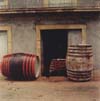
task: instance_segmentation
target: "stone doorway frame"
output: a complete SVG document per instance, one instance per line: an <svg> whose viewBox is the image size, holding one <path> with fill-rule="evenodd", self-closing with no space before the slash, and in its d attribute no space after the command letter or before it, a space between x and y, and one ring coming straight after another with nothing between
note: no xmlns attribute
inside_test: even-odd
<svg viewBox="0 0 100 101"><path fill-rule="evenodd" d="M7 52L8 54L12 53L12 36L11 27L9 26L0 26L0 31L6 31L7 33L7 47L8 45Z"/></svg>
<svg viewBox="0 0 100 101"><path fill-rule="evenodd" d="M69 24L65 25L58 24L54 25L36 25L36 55L40 57L39 58L41 63L41 72L43 70L42 63L41 55L42 57L41 52L41 48L42 50L41 45L41 30L45 30L58 29L70 29L68 30L73 29L73 30L76 29L81 30L82 34L81 37L82 41L81 39L82 43L82 44L86 44L86 25L82 24Z"/></svg>

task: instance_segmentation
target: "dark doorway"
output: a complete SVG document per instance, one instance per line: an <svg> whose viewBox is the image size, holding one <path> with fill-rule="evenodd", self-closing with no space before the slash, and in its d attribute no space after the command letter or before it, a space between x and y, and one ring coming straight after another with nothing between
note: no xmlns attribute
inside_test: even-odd
<svg viewBox="0 0 100 101"><path fill-rule="evenodd" d="M42 75L47 76L51 75L50 74L49 69L50 71L50 64L52 59L56 59L58 58L65 59L66 57L67 50L68 40L68 31L64 29L56 29L52 30L41 30L41 39L42 43L41 41L42 51L42 60L43 68Z"/></svg>

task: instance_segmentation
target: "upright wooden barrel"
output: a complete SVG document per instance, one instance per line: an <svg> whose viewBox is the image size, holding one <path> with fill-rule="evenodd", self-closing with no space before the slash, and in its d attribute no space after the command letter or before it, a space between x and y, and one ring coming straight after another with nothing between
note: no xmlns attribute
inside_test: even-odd
<svg viewBox="0 0 100 101"><path fill-rule="evenodd" d="M6 55L4 56L2 61L1 70L2 74L7 77L10 78L17 80L33 80L39 77L40 71L40 65L38 56L30 54L20 53L15 53L17 54L12 54Z"/></svg>
<svg viewBox="0 0 100 101"><path fill-rule="evenodd" d="M93 64L93 57L92 46L87 44L84 45L82 44L78 45L71 45L68 47L68 51L66 60L67 68L67 73L68 79L75 81L87 81L91 80L92 76Z"/></svg>

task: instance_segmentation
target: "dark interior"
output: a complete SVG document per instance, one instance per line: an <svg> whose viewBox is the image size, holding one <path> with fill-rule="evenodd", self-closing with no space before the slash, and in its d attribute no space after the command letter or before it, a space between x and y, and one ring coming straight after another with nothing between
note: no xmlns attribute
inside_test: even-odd
<svg viewBox="0 0 100 101"><path fill-rule="evenodd" d="M42 43L41 41L42 51L42 58L43 70L42 75L47 76L51 75L50 74L49 69L50 71L50 64L52 59L63 58L64 58L65 60L67 51L68 37L68 31L64 29L58 29L56 30L41 30L41 37Z"/></svg>

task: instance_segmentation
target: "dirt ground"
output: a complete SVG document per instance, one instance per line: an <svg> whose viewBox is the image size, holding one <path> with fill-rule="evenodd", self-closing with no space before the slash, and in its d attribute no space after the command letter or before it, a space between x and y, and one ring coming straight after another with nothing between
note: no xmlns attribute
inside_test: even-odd
<svg viewBox="0 0 100 101"><path fill-rule="evenodd" d="M100 70L95 70L94 73L93 79L91 81L87 82L75 82L69 81L64 77L51 77L48 79L44 77L40 77L38 80L34 81L10 81L6 79L6 78L1 75L0 76L0 101L100 101Z"/></svg>

